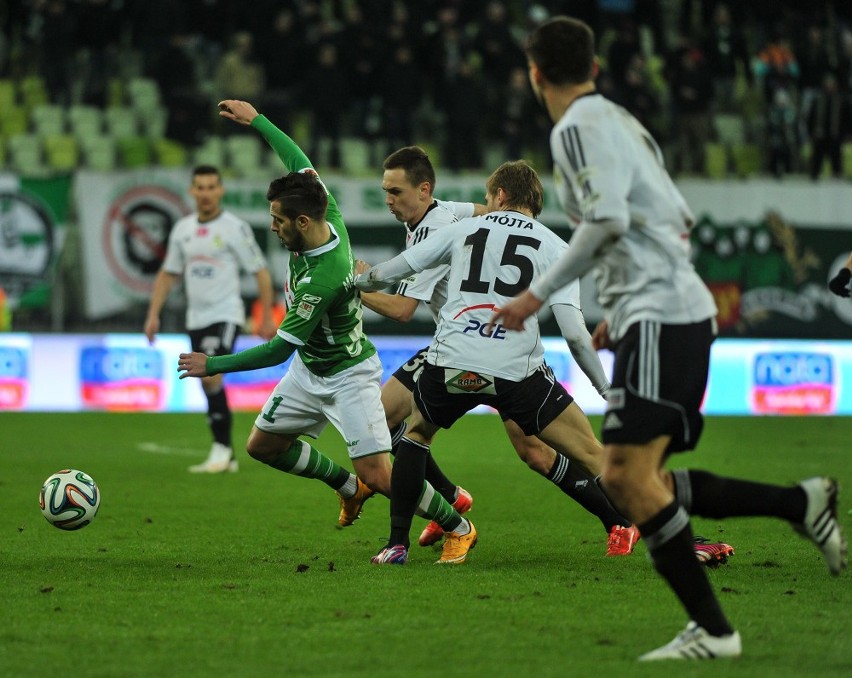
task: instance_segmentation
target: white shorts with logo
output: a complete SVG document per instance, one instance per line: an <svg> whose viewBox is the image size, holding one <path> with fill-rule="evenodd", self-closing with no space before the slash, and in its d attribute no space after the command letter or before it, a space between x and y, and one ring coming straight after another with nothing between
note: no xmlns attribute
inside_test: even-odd
<svg viewBox="0 0 852 678"><path fill-rule="evenodd" d="M344 438L351 460L391 450L391 439L381 401L381 386L382 366L378 356L374 355L358 364L329 377L320 377L310 372L296 353L286 374L276 386L255 421L255 426L265 432L291 436L304 435L317 438L330 421Z"/></svg>

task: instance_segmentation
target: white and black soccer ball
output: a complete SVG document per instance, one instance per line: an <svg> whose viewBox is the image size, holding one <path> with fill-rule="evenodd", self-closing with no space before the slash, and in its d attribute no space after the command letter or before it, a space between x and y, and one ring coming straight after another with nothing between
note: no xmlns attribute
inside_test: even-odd
<svg viewBox="0 0 852 678"><path fill-rule="evenodd" d="M96 517L100 503L100 492L94 480L86 473L73 469L65 469L52 474L44 483L39 494L39 504L44 517L55 527L65 530L77 530L89 524Z"/></svg>

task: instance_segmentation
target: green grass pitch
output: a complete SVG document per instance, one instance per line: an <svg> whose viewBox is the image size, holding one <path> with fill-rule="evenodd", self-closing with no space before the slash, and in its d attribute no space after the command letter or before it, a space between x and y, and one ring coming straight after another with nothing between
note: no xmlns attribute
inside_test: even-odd
<svg viewBox="0 0 852 678"><path fill-rule="evenodd" d="M202 414L0 414L0 437L0 676L26 676L78 673L89 676L656 676L670 674L702 676L852 676L852 579L849 572L831 579L818 551L784 524L772 519L693 520L694 532L733 544L737 552L728 565L709 574L728 614L743 637L744 657L733 661L645 666L635 657L670 640L687 623L683 611L647 561L642 541L631 558L605 559L605 534L599 523L541 477L525 469L512 450L496 416L471 416L437 437L433 450L450 477L472 492L479 543L464 567L434 567L437 551L413 546L407 567L375 567L368 562L388 533L388 501L381 496L368 501L362 519L346 530L336 530L337 500L321 482L284 475L249 459L240 448L240 473L220 476L191 476L185 467L204 458L209 443ZM852 530L852 467L849 441L852 421L844 418L710 418L699 450L672 461L725 474L782 483L828 472L841 481L841 518L848 535ZM36 497L44 478L69 465L92 474L103 493L100 513L90 527L67 533L51 527L40 514ZM317 446L348 466L341 438L329 428ZM239 449L254 415L238 414L234 426ZM424 522L417 517L412 534L414 541Z"/></svg>

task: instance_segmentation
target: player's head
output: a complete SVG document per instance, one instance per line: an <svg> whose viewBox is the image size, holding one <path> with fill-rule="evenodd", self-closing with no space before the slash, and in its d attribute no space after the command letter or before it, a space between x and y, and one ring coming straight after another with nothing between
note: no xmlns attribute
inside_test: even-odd
<svg viewBox="0 0 852 678"><path fill-rule="evenodd" d="M272 218L271 230L277 234L283 246L292 251L301 251L305 249L305 235L316 225L324 222L328 205L328 197L325 187L313 171L293 172L271 181L266 196L270 204L270 214Z"/></svg>
<svg viewBox="0 0 852 678"><path fill-rule="evenodd" d="M486 203L490 211L497 210L522 209L530 212L533 217L537 217L541 213L543 206L543 187L535 170L525 161L507 161L497 168L486 181Z"/></svg>
<svg viewBox="0 0 852 678"><path fill-rule="evenodd" d="M422 148L415 146L407 146L399 149L388 156L383 163L383 174L382 187L385 194L386 205L398 221L405 223L416 223L422 218L433 201L432 196L436 181L434 168L427 154Z"/></svg>
<svg viewBox="0 0 852 678"><path fill-rule="evenodd" d="M559 15L543 23L534 29L526 38L525 51L529 62L531 83L538 94L540 84L537 80L540 76L553 86L561 86L582 84L593 79L595 67L595 36L591 28L585 23L579 20Z"/></svg>
<svg viewBox="0 0 852 678"><path fill-rule="evenodd" d="M196 209L201 220L208 220L217 216L221 209L221 201L224 195L224 189L219 171L214 165L200 165L194 168L189 191L196 203Z"/></svg>

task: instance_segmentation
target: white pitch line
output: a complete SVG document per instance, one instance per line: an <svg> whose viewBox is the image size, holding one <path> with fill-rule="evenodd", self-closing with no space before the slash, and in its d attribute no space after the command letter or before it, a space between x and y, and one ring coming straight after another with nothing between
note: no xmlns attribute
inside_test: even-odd
<svg viewBox="0 0 852 678"><path fill-rule="evenodd" d="M139 442L136 447L139 451L156 454L173 455L191 457L197 457L204 454L203 450L188 448L181 448L164 445L152 442Z"/></svg>

